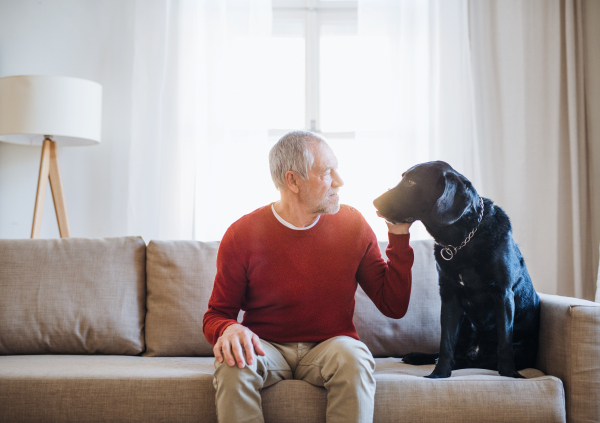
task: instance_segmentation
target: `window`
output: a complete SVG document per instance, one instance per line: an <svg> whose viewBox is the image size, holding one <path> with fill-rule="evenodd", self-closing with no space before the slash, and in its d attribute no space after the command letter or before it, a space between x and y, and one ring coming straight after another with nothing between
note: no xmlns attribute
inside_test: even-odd
<svg viewBox="0 0 600 423"><path fill-rule="evenodd" d="M408 167L401 161L408 156L396 140L398 129L392 126L399 120L392 118L399 105L393 99L396 80L393 76L393 41L385 31L371 30L359 33L358 1L314 0L273 0L270 58L269 84L271 93L269 135L271 145L289 130L304 129L319 133L325 137L337 156L340 166L339 171L345 183L340 202L357 207L381 240L387 240L387 225L376 215L372 200L396 184L402 171ZM424 237L425 230L413 227L413 239Z"/></svg>
<svg viewBox="0 0 600 423"><path fill-rule="evenodd" d="M302 128L323 134L327 139L354 138L357 107L353 106L352 97L356 81L357 17L357 1L319 0L274 0L271 45L271 66L274 71L271 83L271 91L270 136L277 138L291 130Z"/></svg>

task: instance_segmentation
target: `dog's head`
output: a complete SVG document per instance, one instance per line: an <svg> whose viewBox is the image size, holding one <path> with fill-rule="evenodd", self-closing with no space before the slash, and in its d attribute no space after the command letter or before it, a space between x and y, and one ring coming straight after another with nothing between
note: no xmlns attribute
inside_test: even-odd
<svg viewBox="0 0 600 423"><path fill-rule="evenodd" d="M374 204L380 215L392 223L409 223L419 219L426 225L449 225L457 221L472 206L477 206L479 196L469 181L445 162L436 161L419 164L411 168L404 173L399 184L374 200Z"/></svg>

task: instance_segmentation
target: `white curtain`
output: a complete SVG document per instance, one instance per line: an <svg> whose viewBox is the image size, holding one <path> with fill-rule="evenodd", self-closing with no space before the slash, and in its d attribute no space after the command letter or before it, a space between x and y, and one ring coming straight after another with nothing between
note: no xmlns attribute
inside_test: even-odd
<svg viewBox="0 0 600 423"><path fill-rule="evenodd" d="M367 65L362 76L363 80L373 80L368 85L357 84L358 130L357 143L369 146L370 156L360 165L368 167L363 178L370 178L369 184L382 192L399 182L402 173L415 164L433 160L444 160L466 176L478 187L482 179L474 124L473 84L469 43L468 1L464 0L417 1L375 0L360 0L358 6L358 34L363 46L363 56ZM421 224L416 222L411 229L412 239L428 237Z"/></svg>
<svg viewBox="0 0 600 423"><path fill-rule="evenodd" d="M582 12L580 0L358 0L357 65L351 67L356 83L347 86L355 114L356 138L330 140L346 182L341 200L360 209L381 239L385 236L385 225L375 215L371 205L373 198L398 182L402 173L414 164L430 160L445 160L470 179L481 193L505 209L513 222L514 236L524 254L535 286L539 291L593 299L595 289L590 205L588 143L586 131L582 55ZM270 179L267 156L274 139L269 139L268 132L270 63L277 58L270 57L271 5L268 0L138 0L136 10L132 135L129 165L128 233L151 239L219 240L228 226L244 214L280 198ZM428 236L420 225L413 225L413 239Z"/></svg>
<svg viewBox="0 0 600 423"><path fill-rule="evenodd" d="M360 135L363 142L379 143L391 153L379 161L382 170L376 177L399 180L401 173L413 164L431 160L445 160L471 180L481 195L491 198L508 213L512 220L515 240L520 244L535 286L539 291L592 299L595 292L589 182L583 87L581 4L579 0L402 0L359 0L359 35L387 41L389 54L370 58L372 68L386 67L392 70L383 85L379 77L378 91L359 114L363 119L381 98L391 111L383 126L388 132L381 139L365 124Z"/></svg>
<svg viewBox="0 0 600 423"><path fill-rule="evenodd" d="M128 233L142 236L147 241L154 239L187 239L218 240L231 223L243 215L275 199L277 194L270 179L267 158L269 144L263 98L268 75L263 72L271 26L271 5L269 0L138 0L135 9L135 52L134 56L131 145L129 163Z"/></svg>
<svg viewBox="0 0 600 423"><path fill-rule="evenodd" d="M582 45L582 10L580 0L532 0L526 1L473 1L470 5L470 20L477 135L481 149L480 161L487 169L483 183L486 193L506 209L513 222L514 236L521 245L536 287L541 291L593 300L595 291L591 218L588 142L585 126L584 83Z"/></svg>

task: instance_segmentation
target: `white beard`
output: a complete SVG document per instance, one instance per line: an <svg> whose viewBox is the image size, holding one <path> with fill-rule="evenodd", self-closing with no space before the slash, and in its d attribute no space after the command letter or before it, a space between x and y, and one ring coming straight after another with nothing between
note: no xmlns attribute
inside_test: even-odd
<svg viewBox="0 0 600 423"><path fill-rule="evenodd" d="M331 197L331 194L338 192L336 191L329 191L326 196L326 197L316 204L312 212L320 214L334 214L338 212L340 208L339 196Z"/></svg>

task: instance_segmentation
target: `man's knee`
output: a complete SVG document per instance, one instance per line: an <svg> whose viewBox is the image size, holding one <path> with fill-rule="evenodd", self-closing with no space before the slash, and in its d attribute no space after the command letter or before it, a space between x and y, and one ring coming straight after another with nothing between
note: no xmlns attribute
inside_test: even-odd
<svg viewBox="0 0 600 423"><path fill-rule="evenodd" d="M342 359L350 362L353 361L364 361L370 363L374 366L375 362L371 353L367 346L362 342L353 338L343 336L339 336L331 339L332 345L331 344L332 352Z"/></svg>
<svg viewBox="0 0 600 423"><path fill-rule="evenodd" d="M255 389L260 389L264 382L264 369L257 363L250 366L246 365L241 369L237 366L229 366L226 362L220 363L215 360L214 385L216 389L229 389L227 388L237 389L241 386L251 386Z"/></svg>
<svg viewBox="0 0 600 423"><path fill-rule="evenodd" d="M331 357L337 361L339 365L345 367L347 371L359 373L372 373L375 368L375 362L371 353L364 343L353 338L344 336L340 336L335 338L331 339Z"/></svg>

